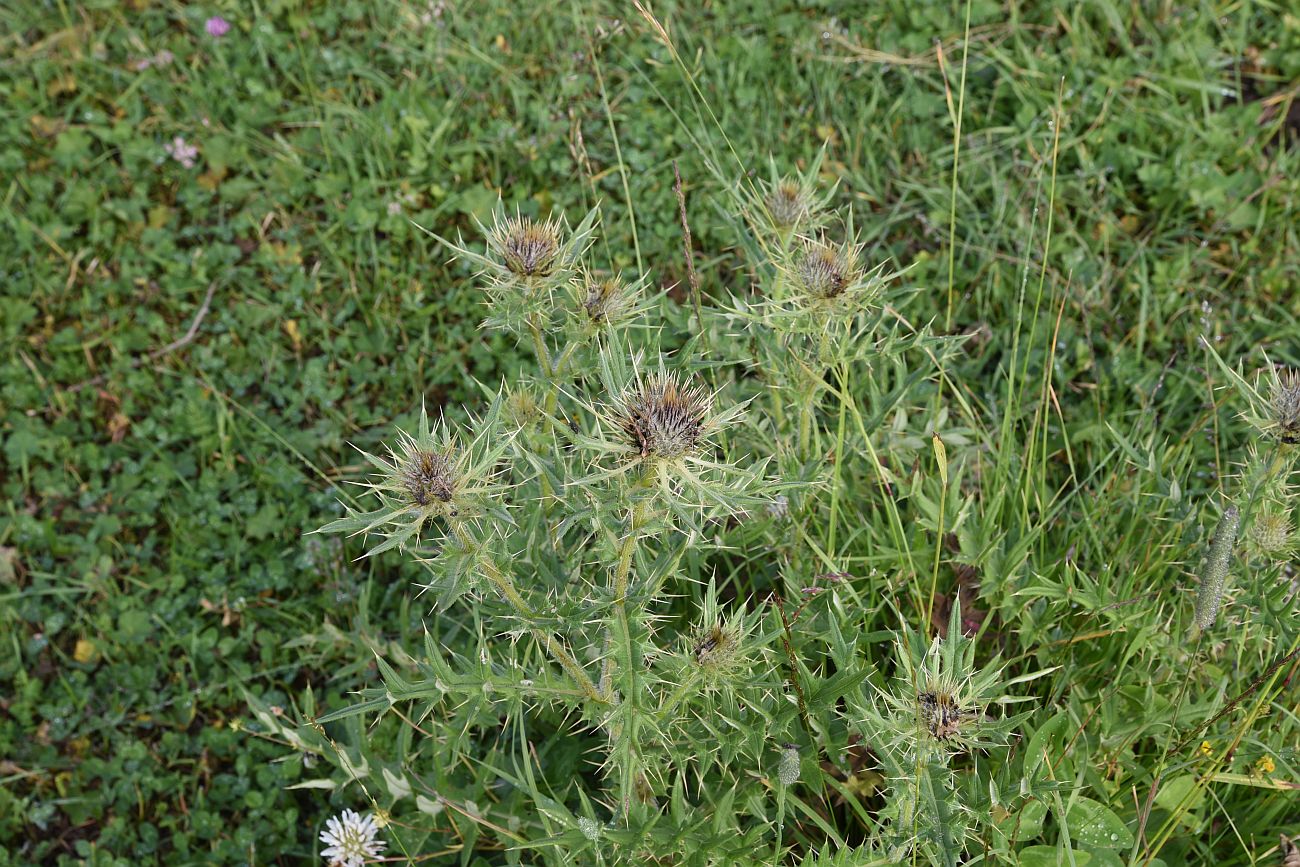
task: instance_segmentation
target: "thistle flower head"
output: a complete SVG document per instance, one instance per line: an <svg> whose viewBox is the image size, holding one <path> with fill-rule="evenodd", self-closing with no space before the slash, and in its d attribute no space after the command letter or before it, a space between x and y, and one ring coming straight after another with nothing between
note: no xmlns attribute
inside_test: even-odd
<svg viewBox="0 0 1300 867"><path fill-rule="evenodd" d="M326 846L321 855L331 867L361 867L366 861L380 858L386 845L382 840L378 840L379 827L372 814L361 815L351 810L344 810L340 815L327 820L326 830L322 831L319 838Z"/></svg>
<svg viewBox="0 0 1300 867"><path fill-rule="evenodd" d="M995 717L987 713L992 706L1025 700L1001 694L1002 670L993 664L977 671L974 666L974 642L962 634L959 606L955 606L946 637L935 637L928 645L920 634L908 631L898 641L898 668L892 688L879 691L888 712L884 716L871 715L866 723L878 730L870 733L896 756L916 757L921 754L940 754L1005 744L1020 717ZM1018 678L1025 681L1046 672Z"/></svg>
<svg viewBox="0 0 1300 867"><path fill-rule="evenodd" d="M691 661L704 675L707 680L716 680L731 672L736 666L739 660L742 643L743 634L736 624L718 621L696 631L691 639L689 648Z"/></svg>
<svg viewBox="0 0 1300 867"><path fill-rule="evenodd" d="M814 299L830 300L841 296L859 281L863 275L859 262L860 249L853 244L833 245L822 239L806 239L794 262L793 273L795 284L801 292Z"/></svg>
<svg viewBox="0 0 1300 867"><path fill-rule="evenodd" d="M1269 509L1257 515L1251 528L1250 537L1257 551L1266 556L1281 558L1291 553L1295 545L1292 527L1289 514L1283 510Z"/></svg>
<svg viewBox="0 0 1300 867"><path fill-rule="evenodd" d="M574 427L573 435L580 447L610 460L598 461L584 483L604 479L621 479L620 490L635 499L660 499L673 520L696 529L706 516L737 513L762 507L777 491L762 478L762 463L741 467L731 455L724 459L716 447L715 436L743 415L744 403L717 407L716 395L690 377L668 369L661 360L656 369L644 370L641 355L628 356L614 334L598 353L599 375L609 400L601 405L588 405L598 421L591 435Z"/></svg>
<svg viewBox="0 0 1300 867"><path fill-rule="evenodd" d="M703 601L695 628L686 635L681 654L684 676L705 690L724 689L734 683L748 663L752 648L751 634L754 624L754 617L742 611L726 614L718 601L716 585L710 585Z"/></svg>
<svg viewBox="0 0 1300 867"><path fill-rule="evenodd" d="M554 218L542 221L516 215L498 220L489 232L487 238L489 250L506 270L519 278L542 278L550 276L558 267L562 248L562 228L560 222Z"/></svg>
<svg viewBox="0 0 1300 867"><path fill-rule="evenodd" d="M674 371L662 370L639 377L618 399L617 421L630 451L642 460L679 459L698 450L710 429L709 421L712 404L710 393L703 386L687 384Z"/></svg>
<svg viewBox="0 0 1300 867"><path fill-rule="evenodd" d="M789 174L780 173L774 160L769 160L770 170L768 178L744 194L747 209L756 228L775 230L777 234L787 239L794 232L807 229L820 223L824 212L834 193L834 184L824 190L819 181L825 154L824 149L800 172Z"/></svg>
<svg viewBox="0 0 1300 867"><path fill-rule="evenodd" d="M344 532L385 537L383 542L367 552L371 555L418 540L421 530L429 523L448 525L490 514L508 519L498 497L504 487L498 482L498 462L509 442L509 437L496 431L502 401L496 400L472 437L457 433L443 420L432 426L424 409L415 435L399 429L395 446L387 446L387 457L361 453L380 472L369 481L357 482L379 500L379 507L369 512L348 508L348 515L323 527L317 532Z"/></svg>
<svg viewBox="0 0 1300 867"><path fill-rule="evenodd" d="M631 282L624 280L621 275L599 275L589 271L584 271L581 278L572 284L574 307L580 326L584 331L593 332L615 327L636 315L646 307L642 294L645 282L644 277Z"/></svg>
<svg viewBox="0 0 1300 867"><path fill-rule="evenodd" d="M489 312L485 324L524 333L548 319L554 311L553 292L573 281L579 261L592 241L599 213L594 207L572 230L562 215L539 219L522 216L517 210L512 217L498 204L494 211L490 226L479 223L478 228L485 240L486 250L471 249L459 238L454 242L428 230L424 230L447 248L454 256L475 265Z"/></svg>
<svg viewBox="0 0 1300 867"><path fill-rule="evenodd" d="M1270 397L1269 404L1271 420L1282 442L1289 444L1300 444L1300 370L1291 369L1280 374L1276 377Z"/></svg>
<svg viewBox="0 0 1300 867"><path fill-rule="evenodd" d="M454 449L443 452L422 448L417 441L403 433L400 442L402 453L396 466L396 471L413 506L427 507L437 503L448 504L452 502L459 479L457 478Z"/></svg>
<svg viewBox="0 0 1300 867"><path fill-rule="evenodd" d="M818 204L810 187L800 180L786 177L772 184L765 197L764 202L768 213L774 226L779 229L793 229L805 222Z"/></svg>

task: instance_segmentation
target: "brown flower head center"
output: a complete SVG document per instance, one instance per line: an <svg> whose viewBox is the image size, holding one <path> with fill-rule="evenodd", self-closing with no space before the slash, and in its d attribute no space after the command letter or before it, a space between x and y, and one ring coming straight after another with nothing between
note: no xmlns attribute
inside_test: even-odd
<svg viewBox="0 0 1300 867"><path fill-rule="evenodd" d="M938 740L949 740L959 735L964 725L974 720L977 713L970 709L961 707L950 693L939 690L931 692L923 692L918 695L917 700L921 721L933 737Z"/></svg>
<svg viewBox="0 0 1300 867"><path fill-rule="evenodd" d="M619 418L620 426L641 458L677 458L695 450L701 441L711 402L705 389L698 386L683 386L673 373L650 374L635 386L623 400Z"/></svg>
<svg viewBox="0 0 1300 867"><path fill-rule="evenodd" d="M506 268L512 273L521 277L544 277L553 273L558 262L560 250L560 239L556 226L550 222L543 223L527 218L512 218L506 220L496 233L496 245Z"/></svg>
<svg viewBox="0 0 1300 867"><path fill-rule="evenodd" d="M833 299L842 294L857 277L856 263L850 249L838 249L821 242L808 242L796 264L795 275L801 288L810 295L818 298Z"/></svg>
<svg viewBox="0 0 1300 867"><path fill-rule="evenodd" d="M426 506L436 503L450 503L455 493L455 473L450 454L441 454L437 452L421 450L410 454L402 470L402 480L413 502L421 506Z"/></svg>
<svg viewBox="0 0 1300 867"><path fill-rule="evenodd" d="M586 285L586 297L583 303L583 307L590 320L598 323L607 321L616 306L622 291L622 287L619 281L613 278L599 280L589 280Z"/></svg>
<svg viewBox="0 0 1300 867"><path fill-rule="evenodd" d="M721 624L716 624L698 635L693 647L693 654L696 662L704 667L716 666L729 660L735 652L738 638Z"/></svg>

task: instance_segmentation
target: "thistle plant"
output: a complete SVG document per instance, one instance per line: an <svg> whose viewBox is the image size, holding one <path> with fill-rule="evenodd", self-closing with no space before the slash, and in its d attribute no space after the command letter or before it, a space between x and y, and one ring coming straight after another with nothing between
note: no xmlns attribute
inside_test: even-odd
<svg viewBox="0 0 1300 867"><path fill-rule="evenodd" d="M997 660L977 668L975 660L975 642L962 634L960 606L954 606L945 636L927 640L924 635L904 626L896 645L894 676L888 685L876 686L859 707L862 734L881 758L893 794L886 815L890 822L889 845L901 854L918 844L940 863L954 863L974 820L956 784L958 761L964 756L976 761L981 753L1008 746L1029 713L1007 714L1006 707L1029 699L1005 693L1006 688L1048 674L1044 670L1008 679Z"/></svg>
<svg viewBox="0 0 1300 867"><path fill-rule="evenodd" d="M878 718L903 735L879 744L895 785L873 839L906 849L900 829L916 822L918 798L902 777L923 772L932 791L959 750L987 749L1014 720L991 716L998 671L973 669L973 653L954 629L941 661L928 650L901 662L900 677L925 682L907 701L915 725L901 727L902 699L882 693L863 705L850 699L871 667L852 635L854 610L813 597L792 616L820 628L796 637L784 602L737 595L712 573L747 539L783 553L776 528L791 521L791 497L815 498L822 480L806 469L822 430L821 397L856 364L887 365L900 374L910 352L931 340L923 331L882 327L883 265L870 266L850 216L835 235L824 231L829 194L816 192L817 165L797 179L775 180L766 195L762 268L774 278L772 295L711 313L678 352L664 352L657 314L671 322L670 301L647 291L648 274L629 279L591 259L596 210L572 227L561 215L535 219L499 209L477 244L439 239L454 257L468 262L487 311L484 327L504 327L534 351L539 375L487 389L488 411L462 425L421 412L415 431L397 430L382 455L363 454L376 473L357 482L366 501L320 530L360 537L366 558L403 556L424 571L420 586L438 608L421 648L389 648L376 659L381 683L364 687L355 706L306 719L297 731L275 721L280 737L330 764L368 794L377 810L395 810L414 828L455 803L461 813L531 844L556 864L584 858L627 864L676 853L686 863L747 863L755 851L777 860L796 845L786 826L820 756L851 730L879 737ZM528 750L488 759L482 750L502 715L522 732L537 726L568 732L583 744L567 777L555 777ZM387 760L361 731L360 719L374 715L381 727L396 718L403 755L428 750L440 756L431 775L410 759ZM484 816L492 779L529 800L529 809ZM761 546L753 556L769 587L784 593L794 561L779 553L764 565ZM724 332L739 325L762 349L742 364ZM341 747L325 727L355 722L351 738ZM795 415L754 413L754 405L782 407L795 394ZM449 792L479 786L472 809ZM832 676L821 636L836 635ZM422 837L393 832L401 851ZM916 831L915 852L931 851ZM718 353L700 352L718 336Z"/></svg>
<svg viewBox="0 0 1300 867"><path fill-rule="evenodd" d="M1280 615L1279 628L1290 619L1284 612L1296 596L1280 577L1295 547L1290 515L1296 498L1292 480L1300 453L1294 441L1300 428L1300 371L1270 366L1252 384L1215 355L1211 355L1226 374L1245 406L1240 415L1259 434L1257 439L1246 444L1233 489L1206 556L1196 603L1195 627L1203 631L1213 626L1227 589L1235 552L1245 553L1244 569L1253 579L1243 588L1250 604L1270 622Z"/></svg>

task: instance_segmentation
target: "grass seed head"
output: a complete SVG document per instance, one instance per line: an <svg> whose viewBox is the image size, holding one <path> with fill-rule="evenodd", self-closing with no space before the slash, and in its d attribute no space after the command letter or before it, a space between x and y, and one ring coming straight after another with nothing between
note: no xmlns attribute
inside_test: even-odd
<svg viewBox="0 0 1300 867"><path fill-rule="evenodd" d="M1225 510L1216 527L1203 571L1195 608L1195 626L1202 631L1208 630L1216 622L1232 560L1233 552L1241 522L1240 513L1236 506L1229 505Z"/></svg>
<svg viewBox="0 0 1300 867"><path fill-rule="evenodd" d="M778 769L778 779L783 786L791 786L798 782L800 775L800 758L798 748L793 745L786 745L783 749Z"/></svg>

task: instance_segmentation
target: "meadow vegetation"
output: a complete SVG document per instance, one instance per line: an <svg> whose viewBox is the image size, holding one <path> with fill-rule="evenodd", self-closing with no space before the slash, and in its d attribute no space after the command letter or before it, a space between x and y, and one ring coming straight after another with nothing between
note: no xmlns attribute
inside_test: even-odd
<svg viewBox="0 0 1300 867"><path fill-rule="evenodd" d="M1300 659L1295 480L1300 418L1300 18L1284 3L619 3L91 2L10 4L0 11L0 221L0 640L0 864L292 864L362 846L402 864L1265 864L1300 858Z"/></svg>

